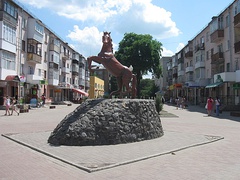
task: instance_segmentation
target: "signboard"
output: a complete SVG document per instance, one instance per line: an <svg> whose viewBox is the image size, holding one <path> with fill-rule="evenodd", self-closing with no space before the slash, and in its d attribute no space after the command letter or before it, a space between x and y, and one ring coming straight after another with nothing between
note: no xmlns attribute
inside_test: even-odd
<svg viewBox="0 0 240 180"><path fill-rule="evenodd" d="M233 89L240 89L240 84L238 83L234 83L233 85Z"/></svg>

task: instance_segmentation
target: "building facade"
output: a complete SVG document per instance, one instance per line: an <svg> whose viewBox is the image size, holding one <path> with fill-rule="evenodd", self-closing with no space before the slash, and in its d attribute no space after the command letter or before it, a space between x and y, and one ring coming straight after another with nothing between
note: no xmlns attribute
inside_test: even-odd
<svg viewBox="0 0 240 180"><path fill-rule="evenodd" d="M90 84L89 97L90 99L103 98L104 94L104 81L101 79L95 76L90 76Z"/></svg>
<svg viewBox="0 0 240 180"><path fill-rule="evenodd" d="M86 59L78 52L77 52L65 42L54 32L36 17L25 9L18 2L9 0L0 0L0 29L1 33L0 48L0 105L3 105L3 97L7 95L12 97L14 96L19 98L20 102L27 103L33 98L39 98L44 93L46 96L48 101L57 101L72 100L87 94L78 92L88 91L90 87L88 69ZM79 88L83 91L78 91Z"/></svg>
<svg viewBox="0 0 240 180"><path fill-rule="evenodd" d="M195 105L204 104L209 96L215 98L217 95L225 105L231 105L240 106L240 0L235 0L224 10L218 15L213 17L207 26L198 34L192 39L188 41L187 45L173 56L167 63L167 67L168 73L162 78L167 80L166 84L167 90L166 94L173 99L180 96L185 96L190 103Z"/></svg>

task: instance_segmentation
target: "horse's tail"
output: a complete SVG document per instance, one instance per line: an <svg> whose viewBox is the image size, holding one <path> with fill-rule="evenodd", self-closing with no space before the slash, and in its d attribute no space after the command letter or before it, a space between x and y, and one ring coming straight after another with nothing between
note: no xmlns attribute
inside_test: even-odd
<svg viewBox="0 0 240 180"><path fill-rule="evenodd" d="M136 89L137 83L137 79L135 74L132 74L132 98L135 98L137 94L137 87Z"/></svg>

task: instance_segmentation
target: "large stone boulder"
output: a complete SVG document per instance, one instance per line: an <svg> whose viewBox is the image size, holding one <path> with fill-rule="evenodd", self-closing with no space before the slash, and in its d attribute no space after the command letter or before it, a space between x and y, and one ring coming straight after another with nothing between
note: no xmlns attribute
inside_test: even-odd
<svg viewBox="0 0 240 180"><path fill-rule="evenodd" d="M87 145L106 145L133 142L152 139L163 136L163 131L159 115L156 110L154 100L134 99L98 99L96 100L88 100L83 103L72 112L65 117L57 126L51 134L48 140L49 144L56 145L82 146Z"/></svg>

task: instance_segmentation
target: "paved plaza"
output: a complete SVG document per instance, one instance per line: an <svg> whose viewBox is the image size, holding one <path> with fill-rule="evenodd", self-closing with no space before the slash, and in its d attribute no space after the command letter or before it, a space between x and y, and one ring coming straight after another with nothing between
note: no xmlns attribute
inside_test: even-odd
<svg viewBox="0 0 240 180"><path fill-rule="evenodd" d="M229 112L224 112L218 117L213 116L207 117L205 108L191 106L187 109L178 109L168 104L164 104L164 110L161 114L161 119L164 131L164 136L156 139L134 143L105 146L88 146L80 147L58 146L51 146L46 142L51 132L64 117L78 106L74 104L71 106L61 105L57 105L55 109L50 109L48 107L32 109L27 113L15 114L12 116L4 116L5 112L1 109L0 114L0 179L13 180L52 179L109 180L155 180L159 179L170 180L174 179L187 180L240 180L240 158L239 154L240 148L240 117L231 117Z"/></svg>

